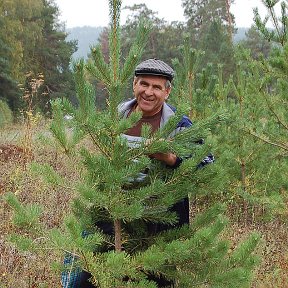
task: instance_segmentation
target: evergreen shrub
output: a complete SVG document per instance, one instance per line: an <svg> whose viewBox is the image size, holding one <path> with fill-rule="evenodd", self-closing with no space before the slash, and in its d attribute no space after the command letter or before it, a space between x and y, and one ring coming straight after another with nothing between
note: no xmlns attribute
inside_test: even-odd
<svg viewBox="0 0 288 288"><path fill-rule="evenodd" d="M4 126L13 122L13 116L12 112L7 103L1 100L0 101L0 127Z"/></svg>

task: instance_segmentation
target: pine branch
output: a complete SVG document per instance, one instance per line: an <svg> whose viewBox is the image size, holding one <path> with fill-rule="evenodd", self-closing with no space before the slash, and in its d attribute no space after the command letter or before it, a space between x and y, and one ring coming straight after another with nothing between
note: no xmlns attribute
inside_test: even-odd
<svg viewBox="0 0 288 288"><path fill-rule="evenodd" d="M275 14L274 6L275 6L277 2L275 0L274 4L272 0L270 3L272 4L269 4L268 5L269 1L265 2L267 3L268 10L272 18L272 20L274 24L275 29L276 29L279 41L283 47L284 43L283 42L283 38L280 31L279 24L277 18Z"/></svg>
<svg viewBox="0 0 288 288"><path fill-rule="evenodd" d="M19 227L23 227L28 229L29 230L33 229L39 226L40 222L40 216L43 210L43 208L39 205L33 204L29 204L25 205L20 202L16 196L12 193L7 193L5 196L5 200L14 211L13 220L15 225Z"/></svg>
<svg viewBox="0 0 288 288"><path fill-rule="evenodd" d="M102 153L104 155L110 160L112 159L110 155L103 146L99 144L99 141L97 141L97 138L93 132L89 129L88 125L85 125L85 128L93 143Z"/></svg>
<svg viewBox="0 0 288 288"><path fill-rule="evenodd" d="M91 50L94 63L89 62L86 66L85 66L88 72L98 80L104 83L108 90L111 84L110 70L108 65L105 61L103 53L101 51L101 47L98 45Z"/></svg>
<svg viewBox="0 0 288 288"><path fill-rule="evenodd" d="M139 61L144 49L146 43L148 39L149 32L151 31L152 26L150 22L143 22L141 21L139 26L139 30L131 48L129 51L128 55L123 67L121 75L121 83L126 83L126 82L133 73L134 70L136 65Z"/></svg>
<svg viewBox="0 0 288 288"><path fill-rule="evenodd" d="M111 31L109 39L110 45L109 44L110 52L111 69L112 77L111 77L115 83L116 82L118 81L119 70L120 56L120 26L119 22L120 18L120 13L122 1L120 0L109 0L110 22Z"/></svg>
<svg viewBox="0 0 288 288"><path fill-rule="evenodd" d="M249 130L246 130L246 132L247 132L251 135L257 138L266 143L271 145L285 150L288 151L288 145L284 143L276 143L271 141L266 138L260 136L253 132Z"/></svg>
<svg viewBox="0 0 288 288"><path fill-rule="evenodd" d="M265 93L265 97L269 110L271 111L278 121L279 125L280 123L282 127L283 125L284 129L286 129L288 132L288 124L287 126L276 112L273 107L266 94Z"/></svg>

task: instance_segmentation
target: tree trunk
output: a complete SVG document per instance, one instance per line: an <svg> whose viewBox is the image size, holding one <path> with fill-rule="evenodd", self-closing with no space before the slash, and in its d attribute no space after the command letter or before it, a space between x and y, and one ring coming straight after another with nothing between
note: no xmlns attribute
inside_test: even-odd
<svg viewBox="0 0 288 288"><path fill-rule="evenodd" d="M120 220L115 220L114 223L115 240L115 251L120 252L121 252L122 248L121 233L121 224Z"/></svg>
<svg viewBox="0 0 288 288"><path fill-rule="evenodd" d="M232 22L230 11L231 3L230 1L232 0L226 0L226 12L228 25L228 29L230 41L231 45L233 42L233 37Z"/></svg>

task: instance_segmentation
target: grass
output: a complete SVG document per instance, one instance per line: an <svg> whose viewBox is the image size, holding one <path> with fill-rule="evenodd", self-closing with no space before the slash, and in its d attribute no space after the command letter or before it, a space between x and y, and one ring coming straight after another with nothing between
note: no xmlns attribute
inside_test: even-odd
<svg viewBox="0 0 288 288"><path fill-rule="evenodd" d="M19 287L23 288L42 287L60 287L60 272L51 268L51 264L55 262L61 263L63 252L48 250L35 253L19 252L8 240L8 235L14 232L21 232L14 227L11 222L12 213L10 208L3 200L3 195L8 192L14 193L24 203L39 203L45 208L41 219L47 228L58 227L66 213L70 208L69 204L74 196L73 190L63 187L57 189L47 185L30 171L28 164L32 161L39 163L48 163L61 175L65 176L73 182L80 177L78 169L73 169L77 164L77 160L69 158L55 148L42 141L38 140L38 132L47 132L47 124L42 122L33 127L33 136L30 143L31 157L26 157L27 150L23 149L25 136L25 130L22 125L14 125L0 130L0 218L0 287ZM232 222L225 235L232 243L232 247L252 231L259 231L262 235L263 241L259 250L262 260L261 264L255 273L253 287L258 288L266 287L281 288L288 287L288 247L287 243L288 235L287 223L282 219L276 219L266 223L262 221L249 223L238 221ZM232 209L231 214L236 213ZM234 209L238 205L233 205Z"/></svg>
<svg viewBox="0 0 288 288"><path fill-rule="evenodd" d="M70 209L69 205L70 201L73 197L73 192L66 188L56 189L47 185L38 177L32 174L29 168L30 161L34 161L38 163L48 163L57 171L61 174L74 180L79 176L71 168L76 163L71 163L70 159L52 147L47 146L37 140L37 134L40 130L41 125L35 130L34 139L32 145L32 156L28 162L23 147L23 126L19 125L2 130L0 136L1 141L0 148L0 194L1 198L0 207L0 217L2 221L0 223L0 287L60 287L60 277L58 271L53 271L50 267L53 262L61 262L62 253L51 251L36 253L18 252L7 240L8 235L15 232L19 232L11 223L12 216L10 207L3 200L3 195L8 192L12 192L24 203L36 203L42 205L44 209L41 219L47 228L58 227L61 222L66 211Z"/></svg>

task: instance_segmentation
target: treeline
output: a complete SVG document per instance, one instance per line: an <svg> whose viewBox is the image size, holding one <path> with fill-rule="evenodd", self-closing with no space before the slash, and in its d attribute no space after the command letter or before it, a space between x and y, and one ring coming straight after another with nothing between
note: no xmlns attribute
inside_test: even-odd
<svg viewBox="0 0 288 288"><path fill-rule="evenodd" d="M74 99L75 91L71 67L71 55L77 51L77 41L69 38L63 24L58 20L59 9L53 0L15 0L11 1L3 0L0 5L1 10L0 19L0 61L1 73L0 100L5 101L15 114L25 106L23 95L31 94L31 80L39 78L43 83L33 95L33 109L50 116L50 99L65 98ZM220 0L215 1L183 0L182 5L186 19L185 23L175 22L169 23L158 17L156 12L149 9L144 3L126 7L130 13L122 28L123 38L122 58L125 59L134 39L136 28L139 24L140 19L147 19L153 23L153 28L142 59L153 57L162 59L172 65L172 59L181 57L180 47L184 42L185 34L190 33L190 47L206 52L199 65L200 69L210 62L215 73L218 64L223 65L224 76L227 80L235 71L235 48L232 38L236 31L234 17L230 11L230 1ZM266 58L271 48L271 43L261 38L257 29L251 28L242 44L251 49L254 57L258 57L262 52ZM99 38L107 61L109 61L108 48L108 28L105 28ZM97 84L101 108L105 105L105 96L101 83ZM126 97L130 97L129 90Z"/></svg>
<svg viewBox="0 0 288 288"><path fill-rule="evenodd" d="M59 9L52 0L15 0L11 1L5 0L0 2L0 65L1 69L0 80L0 99L5 101L14 112L18 112L24 105L23 95L32 91L31 82L38 78L44 80L44 84L40 86L36 94L33 98L33 108L47 114L50 110L50 100L59 97L68 97L74 93L73 80L70 67L70 60L71 56L76 50L76 41L65 41L67 35L62 24L58 20Z"/></svg>

